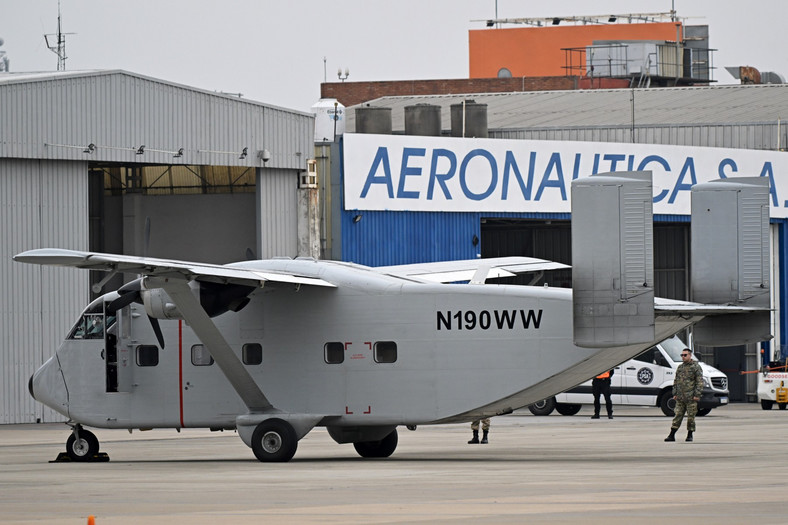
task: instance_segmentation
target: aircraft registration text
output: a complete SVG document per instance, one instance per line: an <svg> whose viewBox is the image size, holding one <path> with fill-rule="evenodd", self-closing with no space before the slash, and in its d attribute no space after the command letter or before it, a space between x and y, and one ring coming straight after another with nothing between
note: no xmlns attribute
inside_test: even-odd
<svg viewBox="0 0 788 525"><path fill-rule="evenodd" d="M499 310L482 310L477 312L472 310L442 311L437 311L437 330L469 330L480 329L484 330L493 329L504 330L540 328L542 314L542 310Z"/></svg>

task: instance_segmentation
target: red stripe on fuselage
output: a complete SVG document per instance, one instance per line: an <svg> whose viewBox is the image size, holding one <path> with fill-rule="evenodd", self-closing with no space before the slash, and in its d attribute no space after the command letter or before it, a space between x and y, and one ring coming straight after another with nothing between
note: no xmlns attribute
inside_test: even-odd
<svg viewBox="0 0 788 525"><path fill-rule="evenodd" d="M182 429L184 427L183 406L183 367L182 350L183 352L182 343L182 320L178 320L178 326L179 330L178 332L179 336L178 347L179 345L178 360L179 382L179 399L180 421L180 425Z"/></svg>

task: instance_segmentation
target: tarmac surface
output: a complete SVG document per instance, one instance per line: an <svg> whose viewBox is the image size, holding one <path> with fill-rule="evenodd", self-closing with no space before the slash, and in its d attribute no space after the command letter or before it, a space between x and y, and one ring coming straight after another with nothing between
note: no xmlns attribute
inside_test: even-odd
<svg viewBox="0 0 788 525"><path fill-rule="evenodd" d="M85 524L92 514L97 525L152 523L212 524L217 523L598 523L608 524L655 523L775 524L788 522L788 461L785 457L788 434L788 411L764 411L756 404L737 404L713 410L709 415L697 419L696 441L686 444L682 427L675 443L664 443L671 421L655 408L616 408L615 419L591 420L589 406L575 416L534 417L527 410L492 419L489 445L468 445L470 425L421 426L413 433L400 426L398 450L388 459L360 459L351 445L338 445L319 427L302 439L294 459L284 464L261 464L233 432L155 430L146 432L94 429L111 461L104 463L50 463L63 449L69 430L62 424L0 425L0 523Z"/></svg>

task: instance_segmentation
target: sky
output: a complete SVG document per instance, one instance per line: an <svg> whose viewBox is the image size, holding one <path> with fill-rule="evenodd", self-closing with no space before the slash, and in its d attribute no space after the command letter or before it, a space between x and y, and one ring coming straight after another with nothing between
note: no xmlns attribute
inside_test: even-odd
<svg viewBox="0 0 788 525"><path fill-rule="evenodd" d="M348 81L468 78L468 30L484 28L486 18L514 18L670 12L672 5L688 25L708 25L717 84L739 84L723 67L748 65L788 77L785 24L786 0L604 0L390 0L60 0L62 29L66 36L66 70L119 69L206 90L243 94L245 98L305 112L320 98L320 82L337 80L337 69L349 70ZM57 33L58 0L0 0L0 35L12 72L55 71L58 57L48 49L43 35Z"/></svg>

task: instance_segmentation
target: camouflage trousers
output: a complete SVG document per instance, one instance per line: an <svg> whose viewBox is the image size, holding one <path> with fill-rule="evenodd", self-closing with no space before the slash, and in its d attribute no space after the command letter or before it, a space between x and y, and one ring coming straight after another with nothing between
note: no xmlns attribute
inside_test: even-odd
<svg viewBox="0 0 788 525"><path fill-rule="evenodd" d="M696 429L695 422L695 417L698 409L698 405L696 401L685 402L677 399L675 409L675 416L673 419L671 427L673 429L679 429L685 414L687 415L687 430L693 433Z"/></svg>
<svg viewBox="0 0 788 525"><path fill-rule="evenodd" d="M490 427L490 418L482 418L484 419L473 421L471 424L471 428L474 432L479 430L480 422L481 420L482 430L484 431L488 431Z"/></svg>

